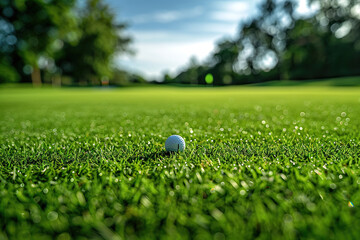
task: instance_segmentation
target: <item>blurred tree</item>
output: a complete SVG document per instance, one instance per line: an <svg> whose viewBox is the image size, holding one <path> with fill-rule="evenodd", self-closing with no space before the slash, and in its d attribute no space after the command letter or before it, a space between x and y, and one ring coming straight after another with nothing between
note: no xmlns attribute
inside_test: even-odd
<svg viewBox="0 0 360 240"><path fill-rule="evenodd" d="M249 21L241 25L238 38L220 41L211 57L210 63L200 64L196 66L190 66L176 77L176 81L185 83L197 75L198 83L205 84L204 78L208 74L212 74L213 84L220 85L229 83L238 84L283 79L309 79L356 75L360 75L360 0L308 0L309 4L319 9L307 16L300 16L295 10L299 1L293 0L264 0L260 6L260 14Z"/></svg>
<svg viewBox="0 0 360 240"><path fill-rule="evenodd" d="M286 79L302 79L317 78L324 74L324 64L326 61L326 49L323 40L329 37L324 33L320 33L315 26L313 21L305 20L298 20L296 23L294 28L290 31L286 44L287 47L282 56L282 76Z"/></svg>
<svg viewBox="0 0 360 240"><path fill-rule="evenodd" d="M206 84L205 81L205 76L208 72L210 68L208 65L204 64L205 65L198 65L190 66L188 67L174 78L172 79L171 83L194 84L199 84L203 85Z"/></svg>
<svg viewBox="0 0 360 240"><path fill-rule="evenodd" d="M319 1L311 0L312 4L316 4L321 7L315 17L315 25L320 33L322 34L323 46L325 47L326 55L326 61L324 62L325 72L324 77L333 76L360 75L360 69L359 65L360 61L360 0L335 0Z"/></svg>
<svg viewBox="0 0 360 240"><path fill-rule="evenodd" d="M277 68L277 78L281 78L281 68L279 68L282 53L286 50L286 42L287 36L294 25L295 21L294 14L295 2L288 0L284 1L266 0L260 5L261 15L255 18L241 28L238 40L241 45L243 50L240 54L239 59L243 64L240 68L240 72L244 72L250 70L251 73L256 75L263 71L269 71L274 68Z"/></svg>
<svg viewBox="0 0 360 240"><path fill-rule="evenodd" d="M41 85L41 69L49 68L53 71L55 67L53 59L54 53L60 49L63 40L69 40L74 34L73 29L76 25L71 10L75 3L75 0L49 0L51 1L39 0L24 1L16 0L1 0L0 5L0 58L1 62L0 67L0 81L17 81L23 77L23 73L27 74L31 74L31 78L34 85Z"/></svg>
<svg viewBox="0 0 360 240"><path fill-rule="evenodd" d="M200 64L195 56L192 56L190 60L190 61L188 69L188 74L187 78L189 79L190 84L198 84L199 80L199 70L198 68Z"/></svg>
<svg viewBox="0 0 360 240"><path fill-rule="evenodd" d="M141 75L129 73L129 72L116 68L114 70L113 76L110 80L109 84L111 85L122 86L126 86L132 84L144 84L148 82L141 76Z"/></svg>
<svg viewBox="0 0 360 240"><path fill-rule="evenodd" d="M145 84L147 83L146 79L142 76L138 74L130 74L129 81L130 83L141 84Z"/></svg>
<svg viewBox="0 0 360 240"><path fill-rule="evenodd" d="M355 75L360 74L360 69L358 65L360 61L360 2L356 0L330 0L326 1L310 0L309 4L319 5L319 10L312 15L302 18L295 14L295 10L297 6L297 1L287 0L283 1L265 0L260 6L261 15L256 17L241 27L239 36L236 40L242 50L239 54L237 69L238 73L245 75L251 74L247 79L258 81L281 79L308 79ZM236 79L232 82L250 82L245 78L234 75ZM224 72L218 71L222 77L227 76ZM220 77L214 72L214 81ZM212 59L216 60L219 57L214 55Z"/></svg>
<svg viewBox="0 0 360 240"><path fill-rule="evenodd" d="M189 63L182 72L172 79L171 78L171 82L167 81L163 83L173 83L192 84L205 84L205 80L204 76L206 75L209 70L210 67L206 64L200 64L197 59L193 56L191 58Z"/></svg>
<svg viewBox="0 0 360 240"><path fill-rule="evenodd" d="M308 79L356 75L360 75L359 63L360 59L360 1L346 1L330 0L328 1L310 1L320 6L319 11L312 17L305 19L300 19L296 21L294 28L291 29L286 43L286 50L283 55L283 68L289 79ZM356 7L359 10L356 14Z"/></svg>
<svg viewBox="0 0 360 240"><path fill-rule="evenodd" d="M269 0L265 0L260 6L261 15L258 16L241 26L238 37L234 39L227 39L220 41L217 45L214 53L210 56L211 60L209 64L199 65L195 68L191 67L178 75L176 79L184 78L191 79L189 74L196 71L199 84L205 84L204 78L209 72L213 78L213 85L235 84L248 83L261 80L266 80L279 79L281 75L281 69L278 64L282 60L281 56L286 49L287 36L294 25L295 19L293 15L295 6L294 2L290 0L281 1Z"/></svg>
<svg viewBox="0 0 360 240"><path fill-rule="evenodd" d="M166 83L172 83L174 79L172 78L168 72L165 72L163 77L163 81L161 82Z"/></svg>
<svg viewBox="0 0 360 240"><path fill-rule="evenodd" d="M213 55L212 54L213 65L209 70L213 77L213 84L216 85L231 84L233 80L234 76L234 67L238 60L240 49L237 41L229 40L228 39L219 42Z"/></svg>
<svg viewBox="0 0 360 240"><path fill-rule="evenodd" d="M72 76L75 82L86 84L98 84L102 81L110 79L113 75L113 68L112 63L113 57L117 54L128 50L128 45L130 42L130 38L122 36L122 32L126 27L126 25L117 23L115 19L115 15L111 12L110 8L105 4L103 0L88 0L83 8L78 9L79 21L79 26L81 33L79 40L76 44L70 42L64 43L64 47L57 57L56 62L63 74Z"/></svg>

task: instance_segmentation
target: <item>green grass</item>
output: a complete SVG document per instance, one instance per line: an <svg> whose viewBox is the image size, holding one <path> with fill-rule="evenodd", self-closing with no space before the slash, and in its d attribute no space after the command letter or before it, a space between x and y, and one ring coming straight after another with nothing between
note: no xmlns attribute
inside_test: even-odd
<svg viewBox="0 0 360 240"><path fill-rule="evenodd" d="M360 239L360 173L359 166L360 88L293 87L249 88L161 88L95 89L34 89L0 88L0 239L188 239ZM169 154L164 151L164 141L174 133L184 137L187 145L185 153Z"/></svg>
<svg viewBox="0 0 360 240"><path fill-rule="evenodd" d="M360 76L355 76L353 77L346 77L327 79L303 80L293 81L295 80L290 81L290 80L286 81L282 80L265 82L252 84L248 85L250 86L303 86L301 87L308 86L332 86L351 87L360 86Z"/></svg>

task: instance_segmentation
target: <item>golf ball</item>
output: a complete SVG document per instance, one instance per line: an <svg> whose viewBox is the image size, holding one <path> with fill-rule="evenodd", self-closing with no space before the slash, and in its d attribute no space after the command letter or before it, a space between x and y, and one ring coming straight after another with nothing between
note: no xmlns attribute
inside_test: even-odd
<svg viewBox="0 0 360 240"><path fill-rule="evenodd" d="M174 152L183 151L185 150L185 142L183 138L181 136L177 135L173 135L169 137L168 138L165 143L165 147L166 151L170 151Z"/></svg>

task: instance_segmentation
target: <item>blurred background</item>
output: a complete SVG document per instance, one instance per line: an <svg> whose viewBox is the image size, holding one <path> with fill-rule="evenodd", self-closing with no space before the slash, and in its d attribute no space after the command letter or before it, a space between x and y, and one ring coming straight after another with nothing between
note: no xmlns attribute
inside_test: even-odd
<svg viewBox="0 0 360 240"><path fill-rule="evenodd" d="M360 75L360 0L221 0L174 1L158 0L154 1L136 0L0 0L0 83L30 83L35 86L50 85L55 87L66 86L123 86L141 84L235 85L254 83L263 83L276 80L282 81L309 80Z"/></svg>

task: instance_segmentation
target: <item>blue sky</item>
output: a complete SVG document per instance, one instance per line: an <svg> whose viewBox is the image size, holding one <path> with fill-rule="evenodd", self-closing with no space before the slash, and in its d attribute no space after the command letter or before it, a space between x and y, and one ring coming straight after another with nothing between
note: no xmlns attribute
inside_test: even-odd
<svg viewBox="0 0 360 240"><path fill-rule="evenodd" d="M180 1L170 0L105 0L116 14L118 20L127 22L129 25L127 33L133 37L133 42L132 47L136 53L134 56L118 56L115 63L133 72L139 72L149 78L158 78L166 71L172 74L176 74L189 63L190 58L194 56L200 61L205 60L213 50L216 42L222 38L235 36L240 22L250 18L258 13L257 6L261 0L184 0ZM306 0L299 0L300 4L298 12L307 12Z"/></svg>

